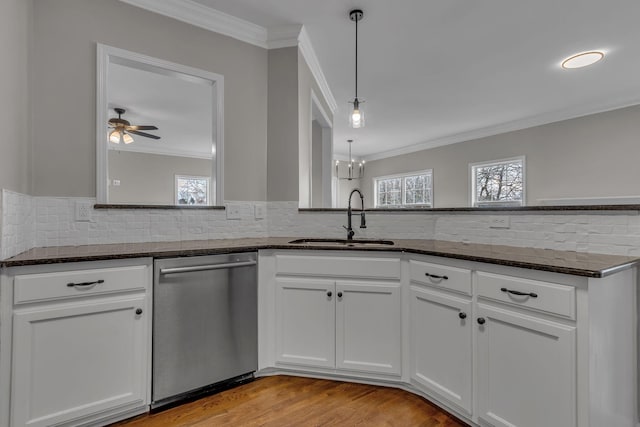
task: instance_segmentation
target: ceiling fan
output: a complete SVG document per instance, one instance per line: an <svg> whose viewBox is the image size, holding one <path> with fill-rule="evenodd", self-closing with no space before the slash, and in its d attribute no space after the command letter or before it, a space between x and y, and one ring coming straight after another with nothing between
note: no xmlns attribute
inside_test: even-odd
<svg viewBox="0 0 640 427"><path fill-rule="evenodd" d="M140 130L157 130L157 126L147 125L131 125L129 121L121 118L121 116L127 111L122 108L114 108L114 111L118 114L118 118L111 118L108 122L109 126L114 130L110 132L109 137L110 142L117 144L119 144L121 139L126 144L131 144L134 140L130 134L133 134L158 140L161 137L144 132Z"/></svg>

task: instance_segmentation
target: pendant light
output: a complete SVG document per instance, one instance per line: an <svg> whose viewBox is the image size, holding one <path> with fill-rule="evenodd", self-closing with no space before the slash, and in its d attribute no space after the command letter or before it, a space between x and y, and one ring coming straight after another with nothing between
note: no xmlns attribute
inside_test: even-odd
<svg viewBox="0 0 640 427"><path fill-rule="evenodd" d="M352 147L353 139L347 140L349 147L349 160L347 164L347 168L348 168L346 176L340 176L339 170L340 162L339 160L336 160L335 167L336 177L341 180L346 180L361 179L364 175L365 161L363 160L357 164L358 170L357 176L355 172L356 163L352 156Z"/></svg>
<svg viewBox="0 0 640 427"><path fill-rule="evenodd" d="M362 105L363 101L358 98L358 22L363 19L363 11L359 9L355 9L349 12L349 17L351 21L355 22L355 96L353 101L349 101L353 104L353 108L350 112L349 117L349 123L352 128L360 128L365 126L364 113L362 110Z"/></svg>

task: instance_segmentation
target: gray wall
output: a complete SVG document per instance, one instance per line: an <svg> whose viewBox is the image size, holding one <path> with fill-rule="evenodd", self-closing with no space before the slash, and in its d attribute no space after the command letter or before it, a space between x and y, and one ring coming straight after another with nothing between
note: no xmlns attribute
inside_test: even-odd
<svg viewBox="0 0 640 427"><path fill-rule="evenodd" d="M540 199L635 196L640 195L640 105L617 110L488 137L384 159L367 162L365 178L362 183L367 204L372 207L374 199L373 182L374 177L428 169L433 169L435 207L460 207L469 205L469 163L487 161L524 155L526 164L526 196L528 205L536 205Z"/></svg>
<svg viewBox="0 0 640 427"><path fill-rule="evenodd" d="M171 205L175 204L175 175L190 175L211 177L212 169L212 160L192 158L123 151L109 150L109 179L120 179L120 186L109 186L109 203L156 204Z"/></svg>
<svg viewBox="0 0 640 427"><path fill-rule="evenodd" d="M298 100L298 47L293 47L269 50L268 55L268 133L267 172L267 199L271 201L298 201L299 184L298 175L298 124L297 120Z"/></svg>
<svg viewBox="0 0 640 427"><path fill-rule="evenodd" d="M1 0L0 5L0 56L2 63L0 70L0 101L3 105L0 117L0 188L7 189L23 193L31 193L29 114L28 96L29 90L28 80L29 72L29 47L31 39L33 1L29 0Z"/></svg>
<svg viewBox="0 0 640 427"><path fill-rule="evenodd" d="M299 132L298 136L299 152L298 160L299 166L299 206L305 208L311 207L312 141L312 134L311 124L312 120L311 95L312 90L320 102L325 113L329 115L329 120L332 122L331 112L309 67L302 53L298 52L298 114Z"/></svg>
<svg viewBox="0 0 640 427"><path fill-rule="evenodd" d="M322 128L317 120L312 120L312 137L311 144L312 148L311 153L311 185L312 190L311 194L312 198L311 205L313 207L323 207L322 180L322 169L323 140L322 136L323 132Z"/></svg>
<svg viewBox="0 0 640 427"><path fill-rule="evenodd" d="M225 170L225 200L266 200L267 102L267 87L268 63L267 50L114 0L36 0L34 8L34 40L32 100L33 116L33 194L40 196L95 196L95 120L96 42L113 46L221 74L225 76L225 141L224 148ZM17 74L24 71L22 67L11 72ZM9 83L22 80L14 77Z"/></svg>

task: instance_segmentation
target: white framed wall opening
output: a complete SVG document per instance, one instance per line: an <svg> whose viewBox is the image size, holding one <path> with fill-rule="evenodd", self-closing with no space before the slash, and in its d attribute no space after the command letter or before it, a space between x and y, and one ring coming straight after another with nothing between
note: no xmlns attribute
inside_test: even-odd
<svg viewBox="0 0 640 427"><path fill-rule="evenodd" d="M433 207L433 169L395 175L376 177L373 180L375 199L374 208L411 208L424 207L428 208Z"/></svg>
<svg viewBox="0 0 640 427"><path fill-rule="evenodd" d="M486 162L475 163L469 164L469 169L471 196L471 206L476 207L499 206L522 206L526 205L525 189L526 189L525 177L525 156L517 157Z"/></svg>
<svg viewBox="0 0 640 427"><path fill-rule="evenodd" d="M224 198L223 190L224 164L224 76L184 65L97 43L96 128L96 170L97 178L96 191L98 203L126 204L185 205L173 198L173 173L177 172L186 176L208 176L206 205L222 205ZM121 133L130 136L129 142L125 139L124 144L110 138L114 128L112 120L119 116L122 110L123 127ZM153 125L149 133L139 132L150 127L137 125ZM132 176L138 179L120 179ZM144 185L148 191L139 190Z"/></svg>

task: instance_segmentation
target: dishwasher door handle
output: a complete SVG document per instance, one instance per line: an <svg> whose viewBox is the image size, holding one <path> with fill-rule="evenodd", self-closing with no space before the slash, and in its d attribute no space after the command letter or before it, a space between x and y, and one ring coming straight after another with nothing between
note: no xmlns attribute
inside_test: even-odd
<svg viewBox="0 0 640 427"><path fill-rule="evenodd" d="M251 266L258 264L254 259L250 261L246 261L227 263L204 265L193 266L185 267L165 268L161 268L159 271L162 275L193 272L212 270Z"/></svg>

